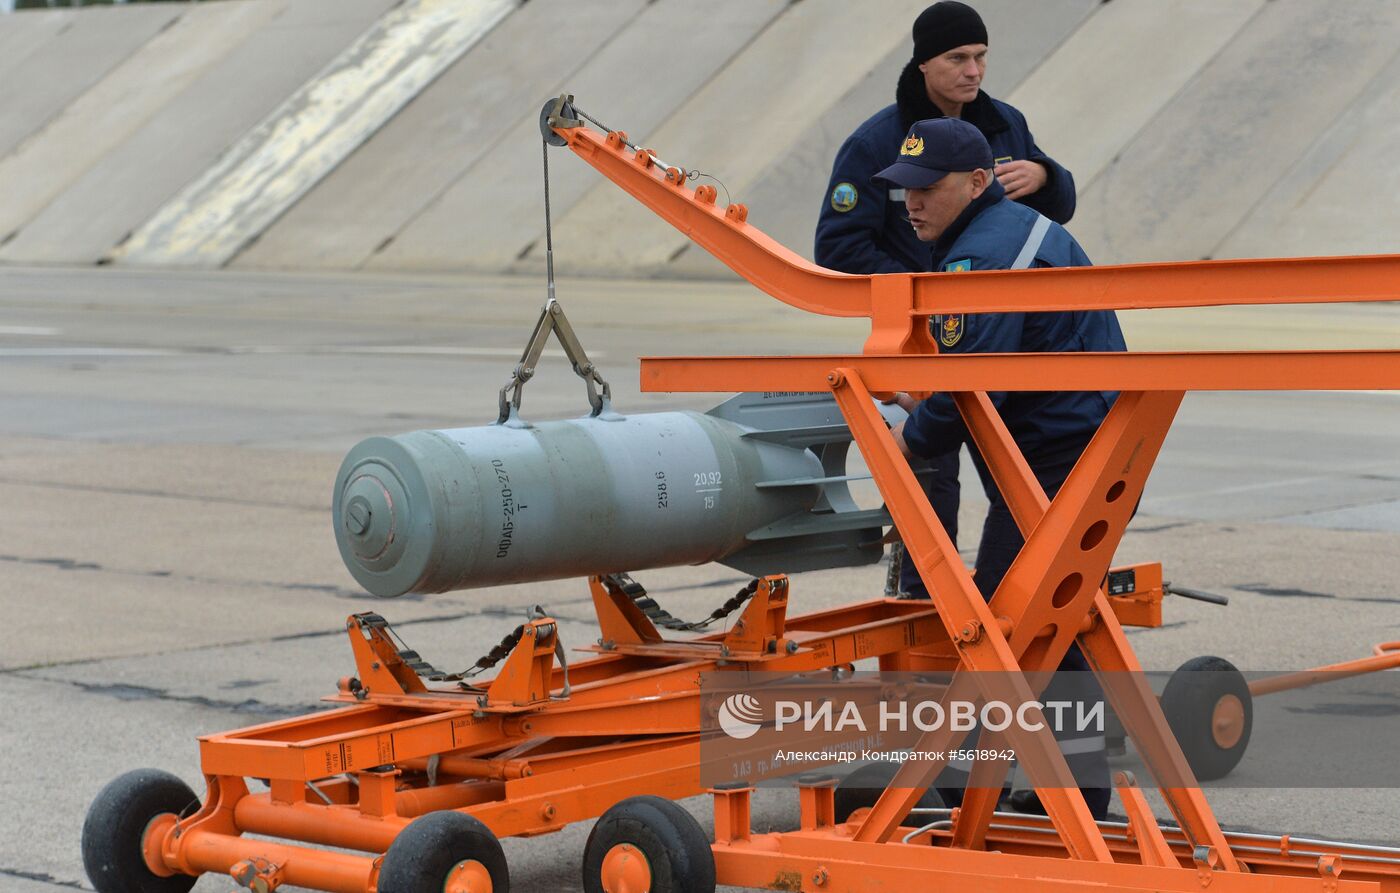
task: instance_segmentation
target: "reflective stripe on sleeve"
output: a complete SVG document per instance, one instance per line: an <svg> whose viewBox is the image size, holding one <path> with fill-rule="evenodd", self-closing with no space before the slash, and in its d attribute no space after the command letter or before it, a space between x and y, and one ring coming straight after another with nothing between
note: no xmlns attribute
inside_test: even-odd
<svg viewBox="0 0 1400 893"><path fill-rule="evenodd" d="M1052 222L1046 216L1039 215L1028 236L1019 254L1013 263L1010 269L1016 270L1029 268L1041 246Z"/></svg>

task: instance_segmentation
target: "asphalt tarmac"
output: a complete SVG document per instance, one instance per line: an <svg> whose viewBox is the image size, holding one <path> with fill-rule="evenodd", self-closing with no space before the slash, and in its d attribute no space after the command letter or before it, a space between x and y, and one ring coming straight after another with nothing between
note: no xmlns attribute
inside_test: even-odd
<svg viewBox="0 0 1400 893"><path fill-rule="evenodd" d="M129 768L156 765L201 788L195 736L306 712L353 668L341 627L348 613L375 609L400 624L407 639L435 664L469 663L517 623L528 604L543 603L559 618L566 643L595 639L586 586L575 580L380 602L360 591L340 562L329 523L331 484L343 453L364 436L488 422L546 294L537 280L0 268L0 608L6 619L0 657L0 892L88 889L77 846L86 805L106 781ZM1393 393L1189 394L1117 560L1161 560L1171 581L1231 596L1229 608L1169 599L1164 627L1130 635L1145 666L1168 671L1195 654L1219 654L1250 670L1298 669L1367 654L1374 643L1400 637L1400 397ZM561 280L558 295L623 411L709 407L725 396L638 394L638 355L857 352L865 332L859 322L813 317L788 308L743 285L696 282ZM1131 346L1140 349L1400 347L1400 307L1340 306L1134 312L1123 317ZM1228 789L1210 794L1222 823L1236 827L1400 845L1400 792L1392 789ZM547 837L505 842L517 891L575 890L586 822ZM677 616L703 617L742 580L731 569L709 566L647 572L642 581ZM796 575L794 610L813 610L880 593L883 567ZM539 420L583 413L585 390L555 351L525 391L524 413ZM787 793L763 792L755 824L782 826L796 813ZM970 551L985 500L966 473L962 545ZM197 891L232 890L232 880L205 877ZM698 798L685 803L707 825L709 804Z"/></svg>

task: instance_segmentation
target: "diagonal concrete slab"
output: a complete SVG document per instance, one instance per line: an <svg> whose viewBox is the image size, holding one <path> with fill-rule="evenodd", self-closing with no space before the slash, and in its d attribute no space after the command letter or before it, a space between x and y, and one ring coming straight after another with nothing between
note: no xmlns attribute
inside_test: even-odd
<svg viewBox="0 0 1400 893"><path fill-rule="evenodd" d="M0 77L13 78L35 54L41 52L50 40L61 31L71 26L77 14L76 10L42 9L20 11L8 14L0 22Z"/></svg>
<svg viewBox="0 0 1400 893"><path fill-rule="evenodd" d="M125 59L178 17L180 8L167 6L136 5L128 7L90 10L72 19L39 48L32 51L5 79L17 89L7 89L0 110L0 156L7 154L24 139L37 130L77 97L97 83Z"/></svg>
<svg viewBox="0 0 1400 893"><path fill-rule="evenodd" d="M567 87L568 76L606 48L644 8L641 2L595 4L564 0L531 0L506 19L282 217L233 262L235 267L355 268L391 246L421 213L436 204L477 164L490 188L508 195L480 197L472 190L461 191L467 206L452 205L455 216L444 229L428 231L436 267L454 267L475 254L475 240L462 229L494 224L510 230L524 205L537 193L526 184L538 183L538 154L527 151L538 144L537 116L544 99ZM504 157L514 163L533 160L530 180L517 182L495 165ZM569 34L568 40L539 40L549 34ZM506 136L523 130L528 135L524 143ZM520 46L535 43L535 51L521 54Z"/></svg>
<svg viewBox="0 0 1400 893"><path fill-rule="evenodd" d="M393 7L310 81L285 99L282 104L171 200L108 257L124 264L215 267L223 265L306 193L515 8L516 0L481 0L465 8L452 0L411 0Z"/></svg>
<svg viewBox="0 0 1400 893"><path fill-rule="evenodd" d="M0 235L15 232L86 171L134 133L201 74L282 9L274 0L245 0L241 2L174 6L179 16L35 132L0 161L0 193L6 196L0 207Z"/></svg>
<svg viewBox="0 0 1400 893"><path fill-rule="evenodd" d="M1144 0L1123 0L1103 5L1008 97L1033 122L1038 143L1073 172L1082 193L1113 159L1198 73L1222 51L1230 52L1262 8L1266 0L1188 0L1170 5ZM1092 71L1094 89L1085 89L1087 71Z"/></svg>
<svg viewBox="0 0 1400 893"><path fill-rule="evenodd" d="M1242 222L1220 245L1217 254L1230 257L1388 253L1395 251L1394 233L1400 229L1400 210L1393 201L1378 201L1376 197L1400 195L1400 176L1391 165L1377 162L1400 152L1400 127L1393 110L1400 106L1400 54L1396 55L1331 127L1321 132L1312 146L1285 175L1277 180Z"/></svg>
<svg viewBox="0 0 1400 893"><path fill-rule="evenodd" d="M368 25L394 3L390 0L268 0L278 4L279 13L167 103L134 134L100 159L0 249L0 261L95 263L145 221L172 195L211 164L224 150L353 41Z"/></svg>
<svg viewBox="0 0 1400 893"><path fill-rule="evenodd" d="M708 5L686 28L683 53L675 45L676 22L694 7L680 0L661 0L649 5L579 66L559 79L557 90L575 94L580 107L615 127L625 128L635 140L644 140L779 15L787 5L777 0L726 0ZM543 244L544 222L538 107L547 94L540 94L522 110L536 114L523 117L471 168L402 229L390 244L367 261L371 268L471 267L496 270L509 268L530 246ZM574 158L551 151L550 183L552 212L557 222L598 185L597 174ZM637 90L639 72L664 72L664 77L650 78L646 90Z"/></svg>
<svg viewBox="0 0 1400 893"><path fill-rule="evenodd" d="M1081 195L1073 230L1096 263L1186 260L1212 256L1264 193L1293 167L1319 134L1334 124L1393 58L1400 35L1400 8L1383 0L1368 0L1327 8L1303 0L1276 0L1266 5L1225 52L1210 62L1116 157Z"/></svg>

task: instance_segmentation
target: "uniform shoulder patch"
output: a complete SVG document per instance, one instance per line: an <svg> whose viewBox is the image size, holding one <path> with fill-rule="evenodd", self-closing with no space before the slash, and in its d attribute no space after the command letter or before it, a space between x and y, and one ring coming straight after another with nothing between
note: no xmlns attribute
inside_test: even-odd
<svg viewBox="0 0 1400 893"><path fill-rule="evenodd" d="M948 272L966 272L972 270L972 262L970 258L963 259L949 262L944 265L943 271Z"/></svg>
<svg viewBox="0 0 1400 893"><path fill-rule="evenodd" d="M840 182L833 188L830 199L831 207L836 211L840 213L848 212L856 206L858 199L858 192L854 185L848 182Z"/></svg>
<svg viewBox="0 0 1400 893"><path fill-rule="evenodd" d="M951 348L959 342L965 330L964 314L948 314L946 315L936 315L930 318L930 325L931 333L936 336L939 343L944 347Z"/></svg>

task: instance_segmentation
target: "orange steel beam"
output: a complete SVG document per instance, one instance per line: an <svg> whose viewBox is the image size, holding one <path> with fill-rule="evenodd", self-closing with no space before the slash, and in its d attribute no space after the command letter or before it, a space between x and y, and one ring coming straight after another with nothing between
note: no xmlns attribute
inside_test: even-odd
<svg viewBox="0 0 1400 893"><path fill-rule="evenodd" d="M553 129L578 156L758 288L789 305L820 314L845 317L873 316L876 330L899 322L875 290L906 295L905 316L963 312L1052 311L1079 309L1126 309L1284 303L1321 303L1400 300L1400 255L1320 258L1227 260L1074 268L974 272L953 277L938 273L889 274L877 276L848 275L819 267L786 248L748 222L748 208L736 202L724 210L716 205L714 187L688 188L684 170L655 166L649 154L634 153L624 143L625 134L603 134L581 125Z"/></svg>
<svg viewBox="0 0 1400 893"><path fill-rule="evenodd" d="M858 373L853 368L834 371L830 383L837 402L886 501L887 507L928 587L951 638L959 643L964 667L986 673L978 681L995 680L1005 688L1005 693L986 691L988 698L1019 704L1035 700L1024 677L1016 673L1020 665L996 619L981 596L903 456L899 452ZM1113 860L1050 732L1043 724L1039 733L1013 727L1005 733L1036 786L1043 803L1073 858L1107 863ZM857 841L886 841L920 794L909 783L924 771L910 763L903 765L855 835Z"/></svg>
<svg viewBox="0 0 1400 893"><path fill-rule="evenodd" d="M807 261L745 221L748 209L735 203L724 209L716 206L713 187L688 188L682 171L659 169L626 147L618 133L603 135L585 126L554 129L578 156L758 288L793 307L821 314L845 317L869 316L871 307L869 277L854 276L825 269Z"/></svg>
<svg viewBox="0 0 1400 893"><path fill-rule="evenodd" d="M1179 865L1151 809L1131 772L1115 772L1114 784L1126 811L1131 832L1137 843L1142 864L1166 867Z"/></svg>
<svg viewBox="0 0 1400 893"><path fill-rule="evenodd" d="M1008 669L1052 671L1081 627L1080 618L1093 607L1096 614L1112 614L1105 595L1091 581L1100 580L1139 495L1182 396L1181 392L1136 393L1122 395L1054 504L1048 500L985 394L959 394L958 405L1014 509L1029 542L988 607L992 615L1009 627L1009 645L1018 662ZM1169 739L1173 746L1143 745L1153 767L1172 767L1171 779L1191 776L1149 691L1122 690L1118 685L1109 695L1120 712L1146 718L1132 724L1132 734ZM920 788L932 781L932 771L919 778L912 772L901 772L856 835L861 840L888 839ZM970 790L956 827L954 845L981 848L1005 769ZM1203 799L1170 788L1164 791L1191 838L1215 846L1227 870L1238 867ZM940 750L950 746L935 733L920 741L918 749ZM1118 666L1136 662L1130 651L1104 655L1104 662ZM954 614L944 601L961 595L929 587L944 614ZM893 495L882 479L882 490L889 505L909 499L909 494ZM1063 581L1081 579L1077 592L1066 590ZM1050 641L1039 635L1046 627L1055 631ZM1001 631L986 630L985 636L997 637ZM847 416L854 432L861 426Z"/></svg>
<svg viewBox="0 0 1400 893"><path fill-rule="evenodd" d="M1276 351L1272 352L969 354L927 356L847 355L813 355L777 357L641 357L641 391L646 392L740 392L756 390L819 392L830 388L826 377L837 367L857 368L867 388L874 392L913 391L1085 391L1400 390L1400 351Z"/></svg>
<svg viewBox="0 0 1400 893"><path fill-rule="evenodd" d="M1236 861L1202 792L1196 785L1180 747L1167 722L1105 593L1100 588L1094 595L1093 615L1097 620L1078 639L1091 666L1100 672L1106 695L1156 777L1164 779L1193 779L1189 787L1162 786L1162 795L1184 831L1193 841L1215 847L1228 868L1234 869ZM959 393L953 397L1021 532L1029 543L1052 505L985 393ZM983 842L999 790L971 790L954 832L954 844L971 845ZM990 604L998 614L1009 607L1001 589ZM1184 396L1178 391L1159 395L1174 409ZM1119 399L1141 400L1144 393L1127 393Z"/></svg>
<svg viewBox="0 0 1400 893"><path fill-rule="evenodd" d="M1115 840L1116 862L1091 865L1049 856L1057 841L1049 834L1037 834L1028 827L1024 836L1001 832L989 841L989 852L946 847L864 843L841 837L839 829L765 834L730 843L717 841L713 848L718 876L725 885L768 889L856 891L976 891L980 893L1079 893L1086 890L1110 890L1125 893L1200 893L1203 889L1215 893L1378 893L1392 889L1395 875L1388 866L1345 861L1342 877L1322 875L1317 866L1318 856L1288 861L1260 858L1252 863L1259 873L1190 870L1190 855L1177 865L1158 866L1135 864L1136 847L1130 840Z"/></svg>
<svg viewBox="0 0 1400 893"><path fill-rule="evenodd" d="M200 738L202 765L207 774L313 780L390 762L402 762L545 735L577 736L697 732L698 674L714 668L725 633L715 633L696 641L713 645L703 655L694 643L660 643L646 652L651 658L634 666L622 658L608 656L572 664L570 674L575 681L570 699L526 711L480 710L475 694L431 689L422 693L373 693L368 701L358 703L347 693L336 698L353 704L339 710L280 720ZM797 651L730 660L774 672L806 672L946 640L935 610L926 603L879 599L792 618L786 623L786 637L797 644ZM556 672L556 687L563 675Z"/></svg>
<svg viewBox="0 0 1400 893"><path fill-rule="evenodd" d="M941 313L1060 311L1078 309L1148 309L1238 305L1393 301L1400 298L1400 255L1197 261L1069 268L1044 268L1025 271L986 271L961 274L955 289L936 273L915 274L914 313L924 316Z"/></svg>
<svg viewBox="0 0 1400 893"><path fill-rule="evenodd" d="M1099 585L1130 519L1183 395L1179 392L1128 392L1121 394L1056 497L1031 517L1017 518L1026 542L990 602L991 612L1014 622L1008 638L1023 671L1045 673L1055 671L1102 593ZM958 406L997 479L1007 483L1022 510L1039 493L1038 508L1045 497L1009 432L984 394L958 396ZM967 797L955 828L955 846L981 847L1008 767L1003 766L987 775ZM1050 637L1036 637L1045 628L1053 631Z"/></svg>
<svg viewBox="0 0 1400 893"><path fill-rule="evenodd" d="M1311 686L1353 676L1400 668L1400 641L1383 643L1376 645L1372 656L1342 662L1295 673L1284 674L1250 682L1249 687L1251 696L1260 696L1280 691Z"/></svg>
<svg viewBox="0 0 1400 893"><path fill-rule="evenodd" d="M305 849L269 841L259 841L258 852L260 857L279 867L283 884L337 893L369 893L375 889L373 882L377 869L373 860L367 857L321 851L312 858L307 858ZM183 858L196 874L211 873L228 876L234 866L246 859L247 843L243 837L208 831L193 831L182 849Z"/></svg>
<svg viewBox="0 0 1400 893"><path fill-rule="evenodd" d="M653 670L636 671L629 660L606 657L574 665L611 667L612 676L601 674L575 692L594 695L589 708L552 702L531 713L488 714L468 726L459 726L464 702L475 704L474 695L439 691L371 694L369 701L336 711L277 721L201 740L211 793L199 815L162 829L153 843L162 854L162 864L186 873L225 872L245 860L272 860L281 872L291 862L302 885L331 890L365 890L367 862L346 857L326 858L303 846L272 844L246 835L268 835L285 840L375 853L384 851L413 817L438 809L457 809L481 818L500 836L542 834L596 814L609 803L646 792L679 799L699 791L699 737L636 739L598 746L586 735L618 732L620 721L604 715L622 703L640 702L656 721L675 712L670 705L687 703L686 722L697 725L693 676L710 662L661 660ZM933 605L881 599L794 617L786 625L788 636L801 644L797 653L778 661L788 672L824 667L947 639ZM330 769L349 771L392 754L398 768L422 774L428 760L413 755L441 740L443 722L456 726L451 735L459 746L438 762L438 771L449 778L436 786L416 787L388 778L373 809L365 809L365 771L360 771L359 804L349 781L322 781L314 795L304 781L322 777ZM273 777L271 793L251 795L243 776ZM548 740L556 732L563 736L542 747L513 746L527 734ZM450 777L462 774L490 776L462 785ZM635 751L645 747L650 758L640 770ZM581 746L567 744L568 736L582 736ZM740 660L749 667L770 665ZM499 770L482 767L500 761Z"/></svg>
<svg viewBox="0 0 1400 893"><path fill-rule="evenodd" d="M1242 832L1226 832L1225 836L1231 849L1255 876L1253 889L1272 890L1276 880L1286 876L1310 880L1315 889L1328 889L1328 878L1321 870L1318 857L1329 854L1341 856L1344 867L1343 880L1372 886L1362 888L1374 890L1378 881L1382 890L1391 891L1400 880L1400 864L1393 860L1393 854L1368 851L1366 846ZM1003 852L1030 855L1063 855L1063 847L1049 830L1043 817L998 812L995 826L989 836L989 848ZM1130 823L1104 822L1105 838L1120 861L1130 861L1138 848ZM1172 849L1178 865L1188 868L1194 867L1193 852L1196 845L1177 828L1159 826L1158 830ZM1212 872L1212 880L1247 879L1238 875Z"/></svg>

